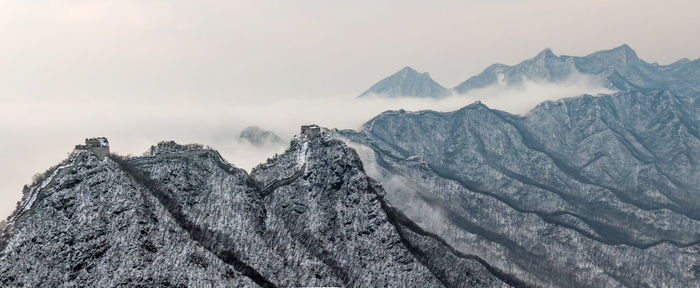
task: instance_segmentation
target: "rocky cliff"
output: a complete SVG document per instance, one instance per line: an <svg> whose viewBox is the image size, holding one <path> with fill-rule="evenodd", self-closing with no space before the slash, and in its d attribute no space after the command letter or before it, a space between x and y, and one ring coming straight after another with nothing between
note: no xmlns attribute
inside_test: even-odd
<svg viewBox="0 0 700 288"><path fill-rule="evenodd" d="M89 151L78 151L32 186L0 237L0 286L165 286L288 287L292 286L397 287L494 287L527 285L480 258L457 251L441 238L420 228L388 203L381 185L366 175L358 155L341 141L322 136L311 139L301 137L283 154L254 169L251 175L227 163L217 152L198 145L181 145L165 142L153 147L150 156L128 158L113 156L101 160Z"/></svg>

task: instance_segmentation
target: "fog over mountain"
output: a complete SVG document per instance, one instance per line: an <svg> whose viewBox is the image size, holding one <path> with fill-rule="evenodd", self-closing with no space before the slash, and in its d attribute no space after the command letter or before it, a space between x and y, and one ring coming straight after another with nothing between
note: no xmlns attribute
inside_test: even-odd
<svg viewBox="0 0 700 288"><path fill-rule="evenodd" d="M113 144L113 150L123 154L140 155L153 143L169 138L184 143L206 143L217 149L236 166L249 169L271 156L284 150L283 146L260 148L238 140L238 132L252 125L263 126L286 140L297 133L299 125L306 123L316 123L326 127L345 129L357 129L369 119L387 110L404 109L410 111L427 109L446 112L455 110L475 101L480 101L492 108L517 114L526 112L540 102L585 94L611 93L615 90L607 88L599 78L584 73L572 73L559 82L525 81L514 87L495 85L469 91L465 94L448 96L440 99L407 97L394 98L342 96L332 96L269 100L265 99L220 100L216 102L193 101L186 103L187 109L182 110L182 103L143 100L136 106L111 99L99 102L81 101L56 103L40 101L13 101L0 106L0 126L7 139L1 143L0 156L16 164L0 166L0 174L5 180L0 182L0 190L7 199L0 207L3 215L8 215L18 200L21 187L31 181L31 176L58 162L65 156L68 149L88 136L108 136ZM28 117L29 113L42 115L42 118ZM689 67L698 61L687 61ZM691 78L693 69L687 68ZM69 118L65 112L71 111Z"/></svg>
<svg viewBox="0 0 700 288"><path fill-rule="evenodd" d="M486 99L491 98L490 94L497 94L498 89L526 89L534 83L545 85L555 84L575 89L576 85L587 84L590 90L605 88L613 90L642 89L693 89L698 86L698 72L700 65L700 60L690 61L687 57L668 65L653 64L640 59L631 47L625 44L609 50L599 51L583 57L555 55L551 49L545 49L532 58L523 61L516 65L493 64L477 75L470 78L451 89L446 89L429 77L427 73L419 73L408 67L382 80L363 93L360 97L371 95L378 97L415 97L442 98L451 94L468 95L478 91ZM696 93L699 91L691 90L682 93Z"/></svg>
<svg viewBox="0 0 700 288"><path fill-rule="evenodd" d="M493 107L521 114L541 101L589 93L603 93L611 90L590 83L589 78L575 78L568 84L531 83L514 89L497 87L488 88L469 95L436 99L397 98L393 99L365 98L356 99L354 95L303 99L283 99L272 101L249 99L245 101L223 102L229 105L206 103L190 103L185 111L175 104L142 103L139 107L117 103L84 103L80 102L49 104L41 102L29 102L15 103L0 106L0 125L6 138L1 144L0 156L17 164L0 166L0 175L5 178L0 187L7 200L0 207L3 215L8 215L19 197L18 191L31 181L31 176L61 160L69 149L87 136L107 136L112 140L114 150L123 154L141 155L152 143L166 139L171 139L185 143L206 143L217 149L236 166L249 169L271 156L284 150L282 146L259 147L238 140L239 132L251 125L266 127L285 140L298 133L299 125L306 123L317 123L326 127L356 129L369 119L386 110L406 109L410 110L433 109L439 111L452 111L480 99ZM53 120L51 121L27 117L28 110ZM65 117L65 111L71 111L71 117Z"/></svg>
<svg viewBox="0 0 700 288"><path fill-rule="evenodd" d="M249 126L242 130L239 135L239 140L248 142L256 146L261 147L269 147L280 146L285 145L285 141L273 132L256 126Z"/></svg>
<svg viewBox="0 0 700 288"><path fill-rule="evenodd" d="M700 287L700 41L699 0L488 1L426 1L404 0L338 2L315 0L281 1L0 0L0 225L0 287L606 287Z"/></svg>
<svg viewBox="0 0 700 288"><path fill-rule="evenodd" d="M603 95L585 95L544 102L520 116L490 108L479 102L451 112L421 111L387 111L368 121L359 131L335 130L334 134L353 143L367 167L368 174L384 185L388 200L421 226L445 239L459 251L473 254L531 284L558 287L636 287L666 285L672 287L696 287L700 282L700 213L700 102L699 83L694 76L700 70L699 61L683 60L668 66L652 65L639 60L627 45L577 60L591 67L597 64L609 67L596 70L613 86L625 91ZM546 49L534 59L513 67L495 66L505 76L497 82L520 86L524 75L539 73L541 79L556 83L562 81L544 58L562 64Z"/></svg>
<svg viewBox="0 0 700 288"><path fill-rule="evenodd" d="M359 114L396 105L402 109L382 112L356 129L331 129L326 132L297 131L289 147L271 132L254 126L239 130L223 126L217 130L200 130L207 123L169 122L183 116L177 112L153 126L162 134L183 135L196 131L249 167L249 173L228 163L215 149L196 144L159 143L140 156L103 156L79 147L58 165L34 177L0 235L0 284L21 286L42 283L109 286L148 283L155 285L201 285L214 282L237 286L370 285L470 287L536 286L553 287L630 287L651 286L692 287L700 283L700 190L700 109L697 61L684 60L663 67L639 60L630 47L624 46L586 56L580 63L608 57L598 74L576 71L553 77L558 58L548 50L511 68L498 66L505 80L444 98L388 97L360 97L340 107L313 105L311 100L267 104L269 114L260 116L243 105L235 109L211 107L195 112L213 116L210 121L230 121L231 110L240 122L269 117L268 127L281 127L315 117L339 127L355 125ZM600 89L604 94L563 97L580 89ZM87 111L88 115L119 115L121 109L107 108L102 111ZM151 116L134 113L125 118L140 124ZM477 99L482 92L484 99L454 110L461 102ZM405 107L435 107L436 110L406 111ZM511 113L488 106L511 108ZM99 119L83 124L99 126Z"/></svg>
<svg viewBox="0 0 700 288"><path fill-rule="evenodd" d="M244 127L256 125L267 128L287 140L302 123L318 123L327 127L354 128L387 109L434 109L440 111L453 111L483 97L437 101L352 101L355 97L383 78L407 66L426 73L444 87L454 87L496 62L512 66L548 47L559 55L583 55L627 43L636 50L639 57L650 63L670 64L684 58L700 58L700 40L690 36L700 29L696 13L700 8L700 2L688 0L662 2L649 0L573 1L442 1L438 3L423 1L358 1L338 3L310 0L289 2L273 1L190 1L160 2L129 0L79 1L36 1L0 0L0 35L4 40L0 50L0 157L6 164L0 166L0 216L9 214L23 185L32 181L30 176L60 161L68 149L87 136L108 136L122 154L140 154L155 142L169 138L183 143L198 142L214 146L240 167L251 167L266 157L237 152L248 148L231 144ZM523 114L538 103L562 95L595 94L604 91L583 88L561 94L539 82L526 97L501 97L488 103L489 107Z"/></svg>
<svg viewBox="0 0 700 288"><path fill-rule="evenodd" d="M338 135L358 144L369 175L384 185L390 202L427 230L441 236L462 252L475 254L501 269L515 273L520 279L546 286L567 287L653 286L662 282L674 287L691 287L700 282L699 254L700 242L700 181L700 139L698 135L700 107L691 99L668 92L643 93L634 91L596 97L589 95L543 103L522 117L491 109L482 104L473 104L453 112L443 113L429 111L413 112L397 111L385 112L368 122L361 131L337 131Z"/></svg>
<svg viewBox="0 0 700 288"><path fill-rule="evenodd" d="M484 72L465 81L454 88L456 93L466 93L472 90L491 86L497 84L508 86L517 86L528 80L542 82L549 82L558 83L564 81L572 75L577 73L589 75L599 79L605 87L618 90L637 89L672 89L684 93L697 93L698 81L697 75L700 65L700 61L690 61L686 57L668 65L653 64L640 59L632 48L626 44L609 50L599 51L583 57L563 56L557 56L549 49L545 49L533 58L524 61L514 66L495 64L487 68ZM688 91L680 91L683 89L693 89Z"/></svg>

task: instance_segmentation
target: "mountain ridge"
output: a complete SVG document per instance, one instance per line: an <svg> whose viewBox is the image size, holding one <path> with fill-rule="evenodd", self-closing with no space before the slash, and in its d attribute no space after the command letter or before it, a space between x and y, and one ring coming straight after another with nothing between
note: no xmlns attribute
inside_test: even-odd
<svg viewBox="0 0 700 288"><path fill-rule="evenodd" d="M463 285L490 287L521 283L478 258L457 253L434 235L423 233L409 220L399 221L395 210L383 198L383 190L378 183L364 174L361 162L353 150L340 141L322 135L314 138L297 137L286 152L255 168L250 174L229 164L215 151L200 145L182 145L166 141L152 147L150 155L130 158L111 156L100 159L89 151L78 151L68 158L72 165L54 169L46 185L41 180L35 201L14 213L14 221L2 232L0 250L0 282L4 285L65 284L106 286L148 284L155 286L223 284L230 286L252 286L269 287L307 285L351 285L370 286L380 283L391 286L420 283L432 286L459 287ZM63 232L50 227L71 227ZM271 182L284 183L270 188ZM41 256L43 261L32 261Z"/></svg>
<svg viewBox="0 0 700 288"><path fill-rule="evenodd" d="M490 65L480 73L471 77L452 88L445 88L439 85L441 93L436 93L428 89L412 89L410 93L403 93L401 87L426 87L422 80L412 80L407 83L396 80L407 67L377 83L359 97L371 94L383 95L390 97L418 97L441 98L454 94L458 95L467 93L472 90L484 88L494 85L513 86L521 85L525 81L548 82L555 83L567 80L573 75L578 73L592 76L602 81L602 84L608 88L621 91L646 89L651 90L670 90L676 93L693 96L697 93L700 86L697 73L700 69L700 58L692 61L684 57L668 65L651 64L639 58L635 50L625 43L612 49L596 51L585 56L558 56L549 48L544 49L534 56L511 66L499 63Z"/></svg>
<svg viewBox="0 0 700 288"><path fill-rule="evenodd" d="M698 108L693 99L665 91L625 91L611 95L583 96L543 102L522 117L491 109L478 102L452 112L418 111L387 111L368 121L360 131L334 130L334 134L353 142L370 171L369 175L383 183L389 200L410 218L445 239L458 250L475 252L489 262L537 285L574 286L651 286L660 276L647 271L657 269L674 275L663 282L675 286L692 286L700 276L691 263L700 256L692 254L700 243L697 208L700 202L698 158L700 151ZM605 275L583 270L567 271L560 263L598 266ZM671 259L688 264L690 268L666 267ZM587 276L575 283L571 273ZM606 264L599 259L626 259ZM660 257L654 261L630 260L650 257ZM581 255L598 255L593 260ZM556 261L540 257L558 257Z"/></svg>

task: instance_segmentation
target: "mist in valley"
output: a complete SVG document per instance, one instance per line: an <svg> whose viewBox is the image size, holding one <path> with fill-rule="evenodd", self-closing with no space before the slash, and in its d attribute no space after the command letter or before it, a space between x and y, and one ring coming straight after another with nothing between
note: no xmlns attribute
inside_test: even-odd
<svg viewBox="0 0 700 288"><path fill-rule="evenodd" d="M240 101L217 99L209 101L143 101L131 103L112 101L91 102L87 101L13 101L0 104L0 129L5 140L0 143L0 156L4 164L0 166L0 198L5 199L0 205L0 215L9 215L21 197L23 185L31 183L32 175L42 172L66 158L76 144L82 144L84 138L102 136L109 138L112 152L124 155L140 155L160 141L173 140L179 143L201 143L219 151L227 161L248 171L268 158L285 150L287 146L276 144L257 146L237 138L244 128L255 125L276 133L287 143L298 131L300 125L314 123L328 128L359 129L362 124L384 111L402 109L413 111L428 109L438 111L452 111L480 100L489 107L517 114L523 114L540 102L585 94L612 93L593 77L575 74L569 79L560 83L528 81L517 87L494 86L472 91L464 95L453 95L444 99L370 97L357 99L354 95L328 97L286 98Z"/></svg>

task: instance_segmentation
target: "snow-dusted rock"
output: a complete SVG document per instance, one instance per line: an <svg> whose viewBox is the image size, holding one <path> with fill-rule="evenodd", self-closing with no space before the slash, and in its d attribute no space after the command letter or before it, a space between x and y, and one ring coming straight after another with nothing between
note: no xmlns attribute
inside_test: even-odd
<svg viewBox="0 0 700 288"><path fill-rule="evenodd" d="M668 92L629 92L594 97L584 96L542 103L522 117L491 109L479 102L450 113L388 111L367 122L361 131L334 131L336 135L355 142L369 175L383 184L390 202L425 229L439 235L459 251L479 256L491 264L529 282L544 286L565 287L663 286L676 287L694 287L700 283L700 127L700 109L691 99Z"/></svg>
<svg viewBox="0 0 700 288"><path fill-rule="evenodd" d="M89 152L73 154L64 164L49 172L49 176L30 189L37 194L32 204L21 206L0 239L0 286L72 286L109 287L114 286L273 287L324 286L362 287L500 287L519 284L518 280L481 259L456 250L435 235L423 230L393 208L384 198L382 187L366 175L358 155L341 141L322 136L312 138L302 137L283 154L257 167L251 176L225 162L217 152L200 145L181 145L171 142L163 142L153 147L150 156L127 158L112 156L102 160Z"/></svg>

